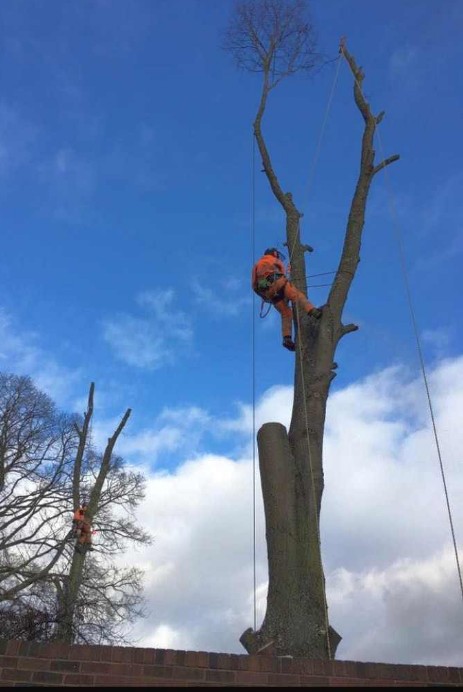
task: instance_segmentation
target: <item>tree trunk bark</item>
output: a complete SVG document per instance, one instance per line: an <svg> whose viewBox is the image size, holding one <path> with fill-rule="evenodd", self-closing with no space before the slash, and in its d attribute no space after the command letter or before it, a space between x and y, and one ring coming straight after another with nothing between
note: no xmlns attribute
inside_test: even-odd
<svg viewBox="0 0 463 692"><path fill-rule="evenodd" d="M269 579L266 616L259 631L247 630L242 636L240 641L249 653L263 652L317 659L333 659L341 637L329 624L325 594L325 581L321 555L319 521L323 488L322 447L326 406L329 384L333 376L331 369L333 361L329 354L332 348L321 349L320 342L325 341L330 332L328 314L324 311L323 319L329 324L313 325L301 316L299 341L301 349L310 351L318 366L314 371L301 366L304 353L296 355L294 407L289 434L283 425L276 423L263 424L258 433L259 464L265 512ZM317 350L324 350L323 355L317 354ZM325 339L321 339L320 332L325 333ZM321 372L324 365L328 372Z"/></svg>
<svg viewBox="0 0 463 692"><path fill-rule="evenodd" d="M58 598L58 610L57 625L54 638L59 641L69 644L72 644L74 640L74 625L75 613L77 605L79 590L82 583L85 554L74 553L70 570L63 585L63 589Z"/></svg>

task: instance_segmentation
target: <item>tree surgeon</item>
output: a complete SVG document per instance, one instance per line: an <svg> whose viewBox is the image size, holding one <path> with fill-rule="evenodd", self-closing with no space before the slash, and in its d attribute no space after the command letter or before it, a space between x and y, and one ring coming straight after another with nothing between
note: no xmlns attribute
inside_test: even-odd
<svg viewBox="0 0 463 692"><path fill-rule="evenodd" d="M290 301L299 305L304 313L317 319L321 317L322 311L314 306L303 293L296 288L288 279L283 261L284 257L276 248L267 248L263 255L255 264L252 271L252 288L266 302L272 304L281 316L281 323L283 342L283 346L291 351L295 351L295 344L292 337L293 313L289 305Z"/></svg>

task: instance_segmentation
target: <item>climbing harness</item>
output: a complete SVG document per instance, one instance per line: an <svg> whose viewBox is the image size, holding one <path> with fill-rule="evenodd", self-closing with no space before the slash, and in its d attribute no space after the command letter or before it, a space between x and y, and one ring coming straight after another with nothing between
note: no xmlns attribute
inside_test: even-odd
<svg viewBox="0 0 463 692"><path fill-rule="evenodd" d="M271 302L262 298L262 299L259 316L262 320L263 319L268 315L270 311L272 306ZM267 303L268 306L267 309L264 313L264 307Z"/></svg>

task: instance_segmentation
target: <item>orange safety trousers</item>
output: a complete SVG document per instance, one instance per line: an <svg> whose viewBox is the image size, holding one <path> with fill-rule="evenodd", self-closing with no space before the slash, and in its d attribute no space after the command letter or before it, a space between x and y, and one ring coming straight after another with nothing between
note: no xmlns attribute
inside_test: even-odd
<svg viewBox="0 0 463 692"><path fill-rule="evenodd" d="M299 306L304 312L308 313L315 307L306 297L306 296L289 282L286 277L282 276L274 281L265 292L261 292L261 295L272 303L281 316L282 335L291 337L292 333L292 321L293 313L288 301Z"/></svg>
<svg viewBox="0 0 463 692"><path fill-rule="evenodd" d="M84 521L83 520L78 528L80 529L80 534L78 540L80 544L86 544L92 542L92 532L90 524Z"/></svg>

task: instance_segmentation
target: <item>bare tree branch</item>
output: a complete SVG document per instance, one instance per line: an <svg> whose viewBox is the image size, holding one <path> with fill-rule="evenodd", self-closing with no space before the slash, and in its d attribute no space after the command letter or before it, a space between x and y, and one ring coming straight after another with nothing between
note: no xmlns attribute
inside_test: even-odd
<svg viewBox="0 0 463 692"><path fill-rule="evenodd" d="M389 165L400 159L400 155L396 154L389 157L384 160L379 164L374 167L373 171L373 175L374 175Z"/></svg>

